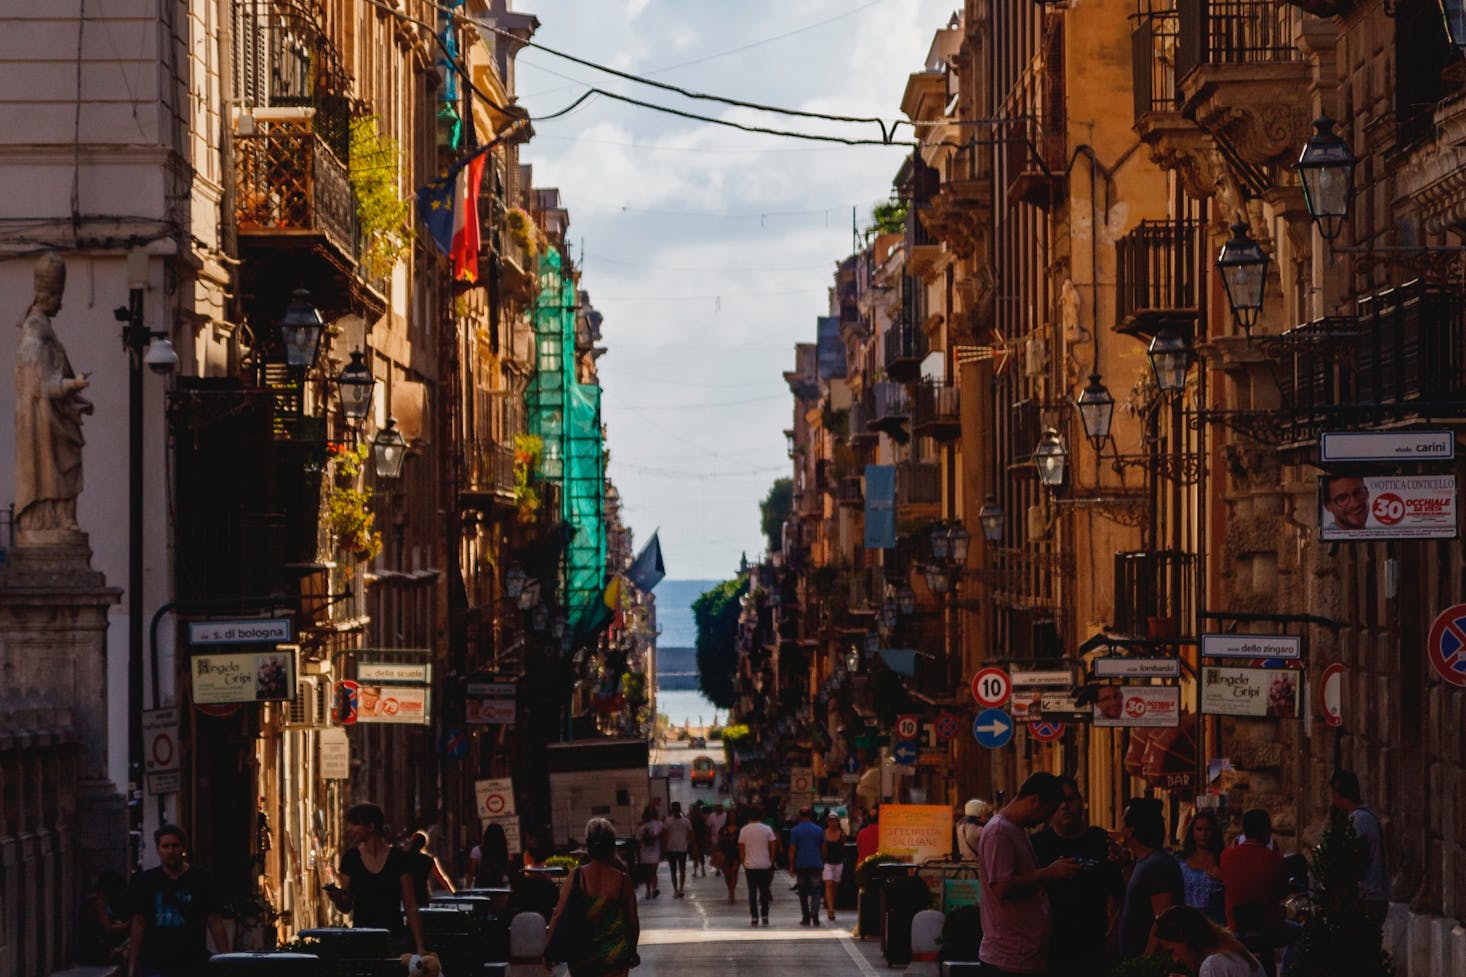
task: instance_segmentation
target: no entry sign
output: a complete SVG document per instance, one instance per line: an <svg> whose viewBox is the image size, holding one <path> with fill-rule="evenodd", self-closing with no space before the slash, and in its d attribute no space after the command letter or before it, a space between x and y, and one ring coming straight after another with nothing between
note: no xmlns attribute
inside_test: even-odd
<svg viewBox="0 0 1466 977"><path fill-rule="evenodd" d="M1466 687L1466 602L1447 608L1436 617L1427 640L1427 655L1433 668L1447 682L1458 687Z"/></svg>

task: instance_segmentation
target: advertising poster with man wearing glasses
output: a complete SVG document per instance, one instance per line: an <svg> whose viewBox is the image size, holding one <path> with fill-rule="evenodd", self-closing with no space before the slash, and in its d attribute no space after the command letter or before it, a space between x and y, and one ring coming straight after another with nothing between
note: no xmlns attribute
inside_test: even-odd
<svg viewBox="0 0 1466 977"><path fill-rule="evenodd" d="M1454 538L1458 535L1456 505L1456 481L1453 475L1365 476L1342 474L1319 478L1320 539L1326 542L1358 541L1362 540Z"/></svg>

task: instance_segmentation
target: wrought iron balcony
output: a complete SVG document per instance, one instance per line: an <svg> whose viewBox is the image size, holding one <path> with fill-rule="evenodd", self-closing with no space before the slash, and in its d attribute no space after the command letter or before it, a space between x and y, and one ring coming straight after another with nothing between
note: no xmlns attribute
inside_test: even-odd
<svg viewBox="0 0 1466 977"><path fill-rule="evenodd" d="M356 243L354 203L345 165L314 130L310 116L287 119L256 119L253 133L235 135L236 216L240 237L306 236L323 238L343 257L355 261Z"/></svg>
<svg viewBox="0 0 1466 977"><path fill-rule="evenodd" d="M1283 408L1277 412L1245 412L1259 417L1220 417L1221 422L1258 428L1248 434L1271 443L1311 446L1325 429L1355 429L1396 424L1417 417L1466 417L1466 298L1456 291L1414 281L1361 299L1356 317L1331 317L1303 324L1274 338L1261 338L1261 346L1278 359L1277 373Z"/></svg>
<svg viewBox="0 0 1466 977"><path fill-rule="evenodd" d="M1162 319L1176 325L1196 321L1203 306L1206 275L1202 225L1197 220L1142 221L1116 242L1116 331L1154 336Z"/></svg>
<svg viewBox="0 0 1466 977"><path fill-rule="evenodd" d="M1179 22L1176 10L1165 0L1159 0L1157 9L1135 15L1131 36L1134 107L1134 114L1137 121L1154 114L1175 113L1179 108L1179 98L1176 83L1176 49L1179 32Z"/></svg>
<svg viewBox="0 0 1466 977"><path fill-rule="evenodd" d="M941 500L941 469L939 464L928 462L905 462L896 467L896 500L898 506L917 506L938 505Z"/></svg>
<svg viewBox="0 0 1466 977"><path fill-rule="evenodd" d="M877 430L891 430L892 425L899 426L904 425L910 418L910 398L906 387L902 384L889 381L880 381L873 386L874 414L868 424L873 424Z"/></svg>
<svg viewBox="0 0 1466 977"><path fill-rule="evenodd" d="M864 505L862 477L857 475L849 475L841 478L838 485L837 494L838 506L859 509Z"/></svg>
<svg viewBox="0 0 1466 977"><path fill-rule="evenodd" d="M885 370L890 379L905 383L912 381L919 375L921 362L929 353L929 344L925 333L916 322L903 321L893 325L884 335Z"/></svg>
<svg viewBox="0 0 1466 977"><path fill-rule="evenodd" d="M1115 596L1115 631L1128 636L1160 639L1194 637L1196 631L1197 557L1192 553L1172 550L1119 552L1115 556L1114 592Z"/></svg>
<svg viewBox="0 0 1466 977"><path fill-rule="evenodd" d="M913 420L913 433L927 435L944 442L956 439L961 434L958 387L948 382L938 381L925 381L916 386Z"/></svg>
<svg viewBox="0 0 1466 977"><path fill-rule="evenodd" d="M1024 400L1013 405L1006 417L1000 433L1007 445L1006 456L1009 469L1032 469L1034 452L1042 437L1044 428L1041 404L1035 400Z"/></svg>
<svg viewBox="0 0 1466 977"><path fill-rule="evenodd" d="M848 443L854 448L872 443L878 438L879 428L876 422L874 394L873 389L866 389L861 397L854 399L851 405L848 422Z"/></svg>
<svg viewBox="0 0 1466 977"><path fill-rule="evenodd" d="M1259 64L1300 61L1303 55L1293 43L1292 32L1293 13L1286 5L1270 0L1176 0L1178 43L1176 47L1176 75L1181 80L1202 65Z"/></svg>
<svg viewBox="0 0 1466 977"><path fill-rule="evenodd" d="M513 506L515 498L515 461L512 447L489 440L472 442L464 455L464 483L460 499L465 505L480 506L497 504Z"/></svg>

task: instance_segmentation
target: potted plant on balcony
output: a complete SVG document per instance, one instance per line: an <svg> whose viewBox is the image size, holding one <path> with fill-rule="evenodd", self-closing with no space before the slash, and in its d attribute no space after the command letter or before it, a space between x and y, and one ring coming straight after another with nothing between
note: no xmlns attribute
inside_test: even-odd
<svg viewBox="0 0 1466 977"><path fill-rule="evenodd" d="M521 434L514 437L514 492L518 520L525 525L535 521L541 502L533 482L533 476L538 469L543 456L544 446L543 439L534 435Z"/></svg>
<svg viewBox="0 0 1466 977"><path fill-rule="evenodd" d="M361 242L361 260L363 268L373 278L385 278L399 259L407 252L412 242L411 205L399 196L399 163L402 153L397 141L382 135L376 115L367 115L353 120L350 125L350 151L347 177L352 189Z"/></svg>
<svg viewBox="0 0 1466 977"><path fill-rule="evenodd" d="M511 238L527 255L532 257L538 253L538 230L531 216L523 208L515 207L507 211L505 217L505 226Z"/></svg>
<svg viewBox="0 0 1466 977"><path fill-rule="evenodd" d="M358 487L362 467L370 452L369 444L355 447L340 447L335 449L332 464L334 477L322 500L323 524L330 539L340 551L351 555L356 563L373 559L382 550L382 537L375 527L375 515L370 509L371 491Z"/></svg>

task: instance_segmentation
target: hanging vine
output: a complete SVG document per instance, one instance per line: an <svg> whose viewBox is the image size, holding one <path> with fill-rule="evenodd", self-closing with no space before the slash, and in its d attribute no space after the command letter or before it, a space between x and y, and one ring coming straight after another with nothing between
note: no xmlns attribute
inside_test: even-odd
<svg viewBox="0 0 1466 977"><path fill-rule="evenodd" d="M332 459L333 479L322 500L322 521L327 533L339 550L348 553L358 562L371 560L381 552L383 543L381 534L375 527L375 515L370 508L372 496L369 490L356 487L364 464L371 451L367 445L340 449Z"/></svg>
<svg viewBox="0 0 1466 977"><path fill-rule="evenodd" d="M353 119L350 125L350 145L348 178L352 188L362 244L361 260L367 272L374 277L386 277L398 260L406 254L412 240L410 204L399 195L402 150L397 141L381 134L378 117L368 115Z"/></svg>

